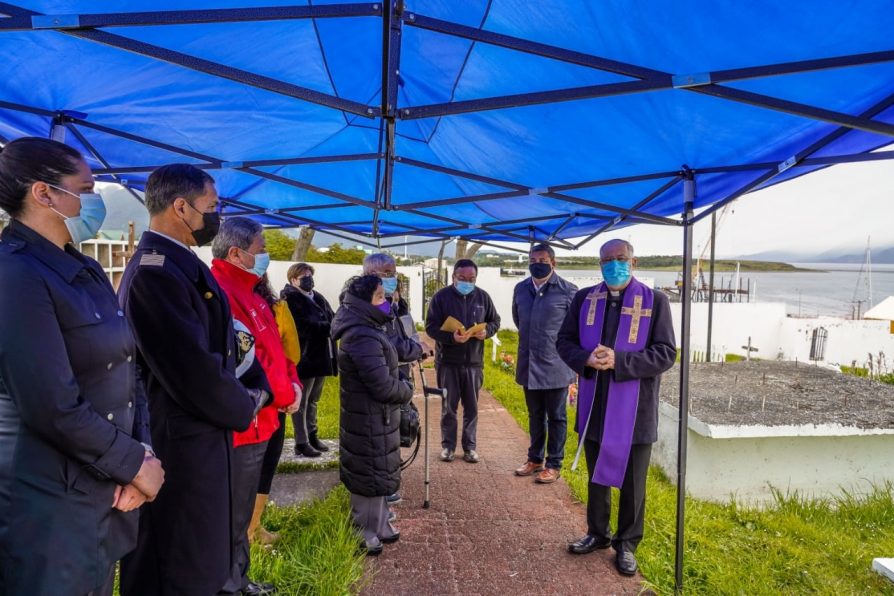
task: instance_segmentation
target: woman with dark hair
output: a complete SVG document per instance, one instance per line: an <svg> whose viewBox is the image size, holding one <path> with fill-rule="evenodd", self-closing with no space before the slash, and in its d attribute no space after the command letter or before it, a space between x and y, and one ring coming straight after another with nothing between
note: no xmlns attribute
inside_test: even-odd
<svg viewBox="0 0 894 596"><path fill-rule="evenodd" d="M350 492L353 518L363 537L363 547L369 555L379 555L383 544L398 541L400 534L389 522L389 511L385 497L398 491L400 483L400 405L411 401L413 391L408 382L400 380L398 370L398 356L383 327L393 315L386 300L381 280L372 274L349 280L342 304L335 316L332 326L332 337L340 341L338 349L338 365L340 377L340 478Z"/></svg>
<svg viewBox="0 0 894 596"><path fill-rule="evenodd" d="M305 457L318 457L329 448L318 438L317 409L326 378L337 374L336 347L330 333L334 312L326 299L320 292L315 290L313 265L305 263L296 263L289 267L287 274L288 282L281 291L281 297L287 303L297 327L301 345L302 359L298 366L298 374L305 386L305 397L298 411L291 416L295 432L295 454Z"/></svg>
<svg viewBox="0 0 894 596"><path fill-rule="evenodd" d="M0 206L12 219L0 237L0 594L112 594L114 563L135 547L139 506L156 496L165 475L149 444L148 411L136 374L134 339L109 281L98 263L77 251L78 244L96 235L106 213L101 197L93 192L94 182L89 167L78 152L62 143L40 138L20 138L0 149Z"/></svg>

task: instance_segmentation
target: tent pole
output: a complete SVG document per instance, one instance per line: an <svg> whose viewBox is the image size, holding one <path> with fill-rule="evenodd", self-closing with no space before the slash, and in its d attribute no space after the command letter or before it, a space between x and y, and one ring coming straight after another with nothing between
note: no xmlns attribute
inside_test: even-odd
<svg viewBox="0 0 894 596"><path fill-rule="evenodd" d="M684 233L683 284L681 290L681 340L678 445L677 480L676 541L675 564L675 587L677 592L681 592L683 588L684 524L685 516L685 480L687 453L688 422L690 337L691 315L693 232L692 218L696 189L694 175L687 165L683 168L684 188L684 206L683 217Z"/></svg>
<svg viewBox="0 0 894 596"><path fill-rule="evenodd" d="M712 341L713 307L714 297L715 252L716 218L716 212L711 214L710 256L709 273L708 304L707 330L706 349L706 361L711 363Z"/></svg>

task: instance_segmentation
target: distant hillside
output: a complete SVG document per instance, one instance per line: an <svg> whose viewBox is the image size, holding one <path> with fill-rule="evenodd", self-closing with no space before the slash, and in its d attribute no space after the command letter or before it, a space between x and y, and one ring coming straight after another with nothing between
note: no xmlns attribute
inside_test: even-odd
<svg viewBox="0 0 894 596"><path fill-rule="evenodd" d="M825 263L858 264L865 261L865 253L861 250L852 251L850 250L845 251L840 250L834 251L826 251L818 254L814 253L799 253L783 251L769 251L739 256L738 258L746 260L773 261L794 263ZM872 262L878 264L894 264L894 246L872 248Z"/></svg>
<svg viewBox="0 0 894 596"><path fill-rule="evenodd" d="M735 271L738 264L741 272L756 271L809 271L786 263L748 260L715 260L715 271L724 272ZM683 260L681 255L664 255L662 256L647 256L637 257L638 268L642 270L663 271L682 271ZM594 268L599 266L599 257L559 257L556 264L560 268ZM708 263L703 261L702 266L707 269Z"/></svg>

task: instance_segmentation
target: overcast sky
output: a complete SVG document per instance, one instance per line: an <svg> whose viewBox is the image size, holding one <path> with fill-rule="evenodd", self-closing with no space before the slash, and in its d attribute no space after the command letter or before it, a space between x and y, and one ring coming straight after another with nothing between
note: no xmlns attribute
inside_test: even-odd
<svg viewBox="0 0 894 596"><path fill-rule="evenodd" d="M817 255L830 250L838 254L858 254L863 251L869 235L874 251L894 246L894 160L838 165L744 196L737 200L719 223L716 249L718 258L743 256L768 251L779 251ZM578 252L558 251L558 255L595 254L600 244L608 239L619 237L632 241L638 255L682 254L682 230L677 227L638 225L593 240ZM136 219L145 224L145 210L122 190L110 206L109 228L125 229L127 219ZM705 247L709 237L710 223L709 218L696 226L694 240L696 256ZM437 243L409 247L411 252L437 254ZM116 219L113 214L120 201L130 208ZM316 244L330 244L320 237ZM514 245L526 250L527 245Z"/></svg>
<svg viewBox="0 0 894 596"><path fill-rule="evenodd" d="M818 254L831 250L853 253L862 252L870 235L873 250L894 246L894 160L884 161L837 165L742 197L735 202L718 226L716 249L718 257L732 257L768 251L780 251ZM637 225L605 236L605 240L616 236L630 240L639 255L682 254L682 230L659 226ZM694 245L697 254L708 240L711 220L707 219L695 227ZM603 240L597 238L580 250L595 252Z"/></svg>

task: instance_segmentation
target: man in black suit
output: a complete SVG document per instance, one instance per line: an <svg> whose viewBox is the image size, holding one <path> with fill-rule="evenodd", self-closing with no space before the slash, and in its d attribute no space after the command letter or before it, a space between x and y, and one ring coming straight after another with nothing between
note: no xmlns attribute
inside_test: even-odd
<svg viewBox="0 0 894 596"><path fill-rule="evenodd" d="M611 545L617 552L616 567L621 574L634 575L638 566L634 554L643 534L646 480L652 445L657 439L659 382L661 374L672 366L676 357L676 346L669 304L667 296L644 285L633 276L636 262L632 245L624 240L611 240L600 248L600 260L604 283L581 289L574 297L558 334L557 349L563 361L580 376L576 429L584 445L589 474L586 535L567 547L572 554L585 554ZM613 536L610 529L611 485L620 488L618 527Z"/></svg>
<svg viewBox="0 0 894 596"><path fill-rule="evenodd" d="M191 165L175 164L156 169L147 182L145 200L150 216L150 229L143 236L127 268L119 290L119 301L134 332L138 349L137 358L145 377L154 450L166 464L166 486L153 503L143 509L137 549L122 563L121 590L122 595L192 594L215 595L228 579L233 551L231 528L231 485L232 431L247 429L266 396L262 390L248 390L235 378L235 337L229 302L208 269L188 247L209 243L219 227L218 198L212 177Z"/></svg>

